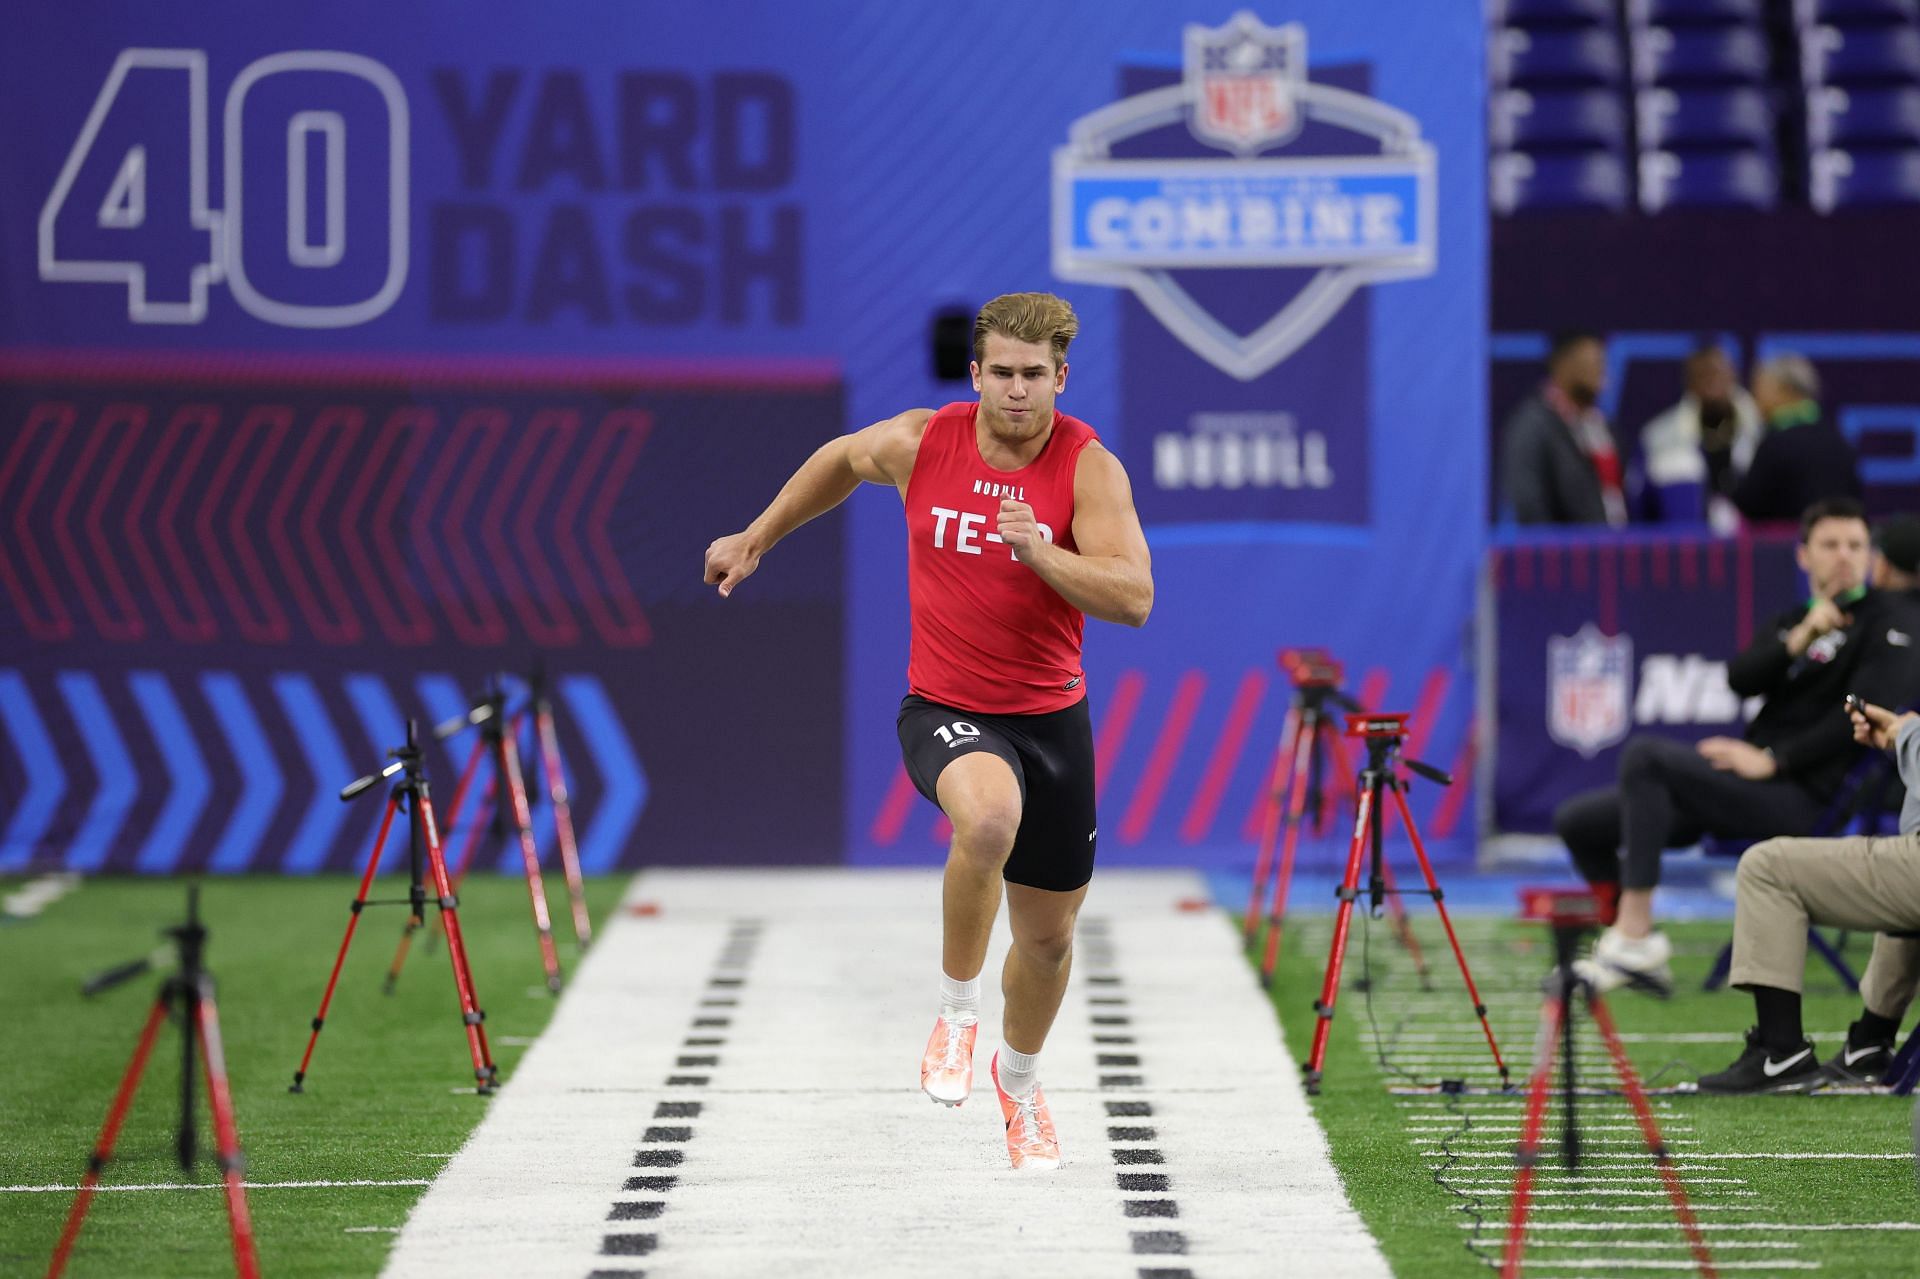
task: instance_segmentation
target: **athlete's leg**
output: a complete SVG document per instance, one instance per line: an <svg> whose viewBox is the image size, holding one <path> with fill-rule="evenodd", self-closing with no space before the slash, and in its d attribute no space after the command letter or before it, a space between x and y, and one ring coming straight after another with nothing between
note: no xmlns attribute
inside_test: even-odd
<svg viewBox="0 0 1920 1279"><path fill-rule="evenodd" d="M1002 982L1004 999L1003 1041L1017 1052L1036 1055L1041 1049L1060 1006L1070 974L1075 919L1088 889L1086 885L1067 892L1050 891L1008 882L1006 888L1013 942L1004 965Z"/></svg>
<svg viewBox="0 0 1920 1279"><path fill-rule="evenodd" d="M943 883L943 969L948 977L962 982L977 977L982 969L1000 899L1002 871L1011 852L1022 814L1021 788L1010 765L997 755L981 751L955 758L940 771L936 785L939 803L954 827Z"/></svg>

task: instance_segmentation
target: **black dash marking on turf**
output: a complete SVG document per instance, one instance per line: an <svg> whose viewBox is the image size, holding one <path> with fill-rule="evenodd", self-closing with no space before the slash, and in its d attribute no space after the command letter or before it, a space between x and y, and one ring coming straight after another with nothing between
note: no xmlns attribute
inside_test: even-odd
<svg viewBox="0 0 1920 1279"><path fill-rule="evenodd" d="M1088 994L1094 1051L1100 1089L1145 1088L1144 1060L1134 1037L1125 980L1118 970L1109 921L1098 919L1081 923L1089 938L1083 949L1088 984L1099 992ZM1159 1129L1151 1124L1108 1124L1106 1134L1112 1160L1121 1170L1115 1173L1116 1186L1122 1193L1121 1205L1125 1219L1177 1219L1181 1216L1177 1201L1170 1197L1143 1198L1130 1195L1153 1194L1167 1196L1172 1180L1165 1171L1135 1172L1126 1168L1164 1167L1168 1160L1159 1146ZM1187 1254L1189 1240L1179 1231L1129 1231L1133 1254ZM1155 1116L1151 1101L1103 1101L1107 1118L1142 1120ZM1189 1269L1139 1269L1138 1279L1194 1279Z"/></svg>
<svg viewBox="0 0 1920 1279"><path fill-rule="evenodd" d="M663 1212L666 1205L664 1201L654 1200L650 1201L629 1201L615 1202L607 1220L613 1221L636 1220L648 1220L658 1218ZM1130 1211L1128 1215L1151 1215L1149 1214L1135 1214Z"/></svg>
<svg viewBox="0 0 1920 1279"><path fill-rule="evenodd" d="M1194 1273L1191 1269L1183 1268L1142 1268L1137 1271L1137 1279L1195 1279Z"/></svg>
<svg viewBox="0 0 1920 1279"><path fill-rule="evenodd" d="M1164 1254L1185 1255L1187 1251L1187 1240L1180 1231L1151 1231L1147 1232L1133 1232L1131 1236L1132 1251L1137 1254Z"/></svg>
<svg viewBox="0 0 1920 1279"><path fill-rule="evenodd" d="M610 1234L603 1237L602 1250L603 1255L648 1255L655 1251L658 1241L657 1234Z"/></svg>
<svg viewBox="0 0 1920 1279"><path fill-rule="evenodd" d="M1119 1165L1163 1165L1166 1159L1160 1150L1148 1148L1132 1148L1122 1147L1111 1150L1114 1162Z"/></svg>
<svg viewBox="0 0 1920 1279"><path fill-rule="evenodd" d="M670 1174L665 1176L637 1176L627 1178L623 1184L623 1190L627 1192L664 1192L672 1189L678 1184L678 1177Z"/></svg>
<svg viewBox="0 0 1920 1279"><path fill-rule="evenodd" d="M760 921L734 921L729 936L706 985L711 988L741 988L745 983L744 971L752 961L761 931ZM640 1168L668 1169L681 1167L685 1158L684 1146L695 1134L694 1126L654 1124L645 1128L642 1139L646 1145L634 1154L633 1165ZM700 997L685 1048L715 1048L725 1043L723 1036L697 1033L729 1026L732 1018L709 1011L737 1006L737 998L707 994ZM603 1234L601 1249L603 1255L643 1256L652 1254L659 1246L658 1234ZM667 1205L664 1199L622 1199L612 1202L607 1221L650 1221L661 1217ZM697 1100L657 1101L653 1119L695 1120L703 1115L704 1102ZM627 1177L622 1188L625 1193L642 1192L663 1193L675 1189L681 1180L675 1174ZM665 1077L666 1088L705 1088L711 1083L711 1075L674 1073ZM719 1054L677 1055L675 1069L719 1067ZM595 1271L590 1279L645 1279L645 1271L634 1269Z"/></svg>
<svg viewBox="0 0 1920 1279"><path fill-rule="evenodd" d="M684 1152L676 1149L661 1149L659 1150L642 1150L636 1153L633 1163L634 1167L654 1167L667 1168L680 1166L684 1160Z"/></svg>

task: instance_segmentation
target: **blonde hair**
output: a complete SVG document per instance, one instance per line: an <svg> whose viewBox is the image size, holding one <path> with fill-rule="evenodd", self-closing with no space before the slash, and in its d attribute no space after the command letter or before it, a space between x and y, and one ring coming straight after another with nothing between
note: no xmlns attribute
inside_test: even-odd
<svg viewBox="0 0 1920 1279"><path fill-rule="evenodd" d="M1070 304L1055 294L1030 292L1005 294L991 300L981 308L975 322L973 334L973 353L976 361L984 363L984 349L988 334L997 333L1017 341L1032 343L1045 342L1051 346L1056 370L1064 361L1068 347L1078 331L1078 320Z"/></svg>

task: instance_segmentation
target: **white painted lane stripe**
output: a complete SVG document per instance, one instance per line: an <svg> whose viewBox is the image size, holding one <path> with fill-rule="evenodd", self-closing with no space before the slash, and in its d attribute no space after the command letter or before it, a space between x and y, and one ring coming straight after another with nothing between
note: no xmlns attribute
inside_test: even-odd
<svg viewBox="0 0 1920 1279"><path fill-rule="evenodd" d="M1822 1152L1753 1152L1721 1153L1689 1152L1685 1158L1692 1161L1761 1160L1912 1160L1916 1157L1911 1152L1889 1153ZM1647 1159L1646 1155L1604 1154L1591 1155L1592 1159L1605 1160ZM1465 1153L1460 1158L1476 1159L1511 1158L1511 1155Z"/></svg>
<svg viewBox="0 0 1920 1279"><path fill-rule="evenodd" d="M1066 1162L1042 1181L1009 1173L998 1111L983 1080L996 1036L983 1034L976 1053L976 1097L961 1111L942 1111L917 1092L913 1070L932 1019L939 958L939 874L925 871L647 872L634 888L661 909L647 920L621 914L597 937L543 1036L529 1049L476 1132L416 1208L387 1264L393 1279L498 1273L572 1279L601 1265L609 1207L618 1200L661 1089L729 919L764 918L760 947L722 1045L658 1228L653 1261L630 1263L710 1279L760 1279L776 1256L783 1279L970 1279L1008 1255L1055 1279L1134 1274L1164 1224L1191 1242L1187 1263L1211 1279L1269 1279L1276 1251L1318 1278L1388 1279L1388 1265L1345 1197L1271 1009L1248 975L1236 934L1216 915L1175 909L1205 888L1194 875L1104 873L1096 878L1081 919L1104 921L1126 1005L1090 1006L1088 996L1111 997L1078 973L1047 1046L1044 1075ZM1146 1101L1165 1165L1116 1166L1106 1128L1137 1121L1107 1116L1103 1101ZM1125 1014L1141 1083L1120 1091L1101 1085L1092 1016ZM1165 1171L1181 1215L1166 1223L1124 1217L1116 1175ZM997 1027L997 981L983 981L982 1024ZM989 967L1008 942L1003 911Z"/></svg>
<svg viewBox="0 0 1920 1279"><path fill-rule="evenodd" d="M64 872L45 875L27 882L0 900L0 913L19 919L31 918L42 912L46 906L80 887L83 878L77 873Z"/></svg>
<svg viewBox="0 0 1920 1279"><path fill-rule="evenodd" d="M1920 1222L1906 1221L1891 1221L1864 1223L1789 1223L1770 1221L1754 1222L1723 1222L1701 1223L1698 1229L1715 1232L1752 1231L1781 1232L1920 1231ZM1635 1223L1558 1223L1528 1222L1529 1233L1536 1231L1644 1231L1661 1228ZM1460 1229L1485 1228L1470 1222L1457 1222Z"/></svg>
<svg viewBox="0 0 1920 1279"><path fill-rule="evenodd" d="M431 1183L426 1179L350 1179L243 1183L246 1189L303 1189L386 1186L424 1186ZM223 1182L193 1183L99 1184L94 1189L98 1192L212 1190L224 1190ZM0 1185L0 1193L71 1193L80 1189L79 1185Z"/></svg>
<svg viewBox="0 0 1920 1279"><path fill-rule="evenodd" d="M1605 1270L1609 1272L1624 1270L1680 1271L1696 1272L1700 1268L1694 1260L1665 1260L1630 1258L1581 1259L1572 1258L1555 1258L1551 1264L1556 1267L1571 1270ZM1824 1268L1820 1262L1778 1258L1769 1260L1741 1261L1714 1261L1716 1271L1737 1271L1818 1270Z"/></svg>
<svg viewBox="0 0 1920 1279"><path fill-rule="evenodd" d="M1528 1239L1527 1251L1530 1255L1537 1249L1590 1249L1594 1248L1663 1251L1690 1251L1692 1245L1684 1241L1658 1241L1607 1239L1590 1240ZM1799 1247L1798 1243L1781 1241L1720 1239L1713 1242L1712 1251L1733 1250L1793 1250ZM1473 1245L1485 1247L1504 1247L1506 1237L1502 1235L1494 1238L1480 1237L1472 1241Z"/></svg>

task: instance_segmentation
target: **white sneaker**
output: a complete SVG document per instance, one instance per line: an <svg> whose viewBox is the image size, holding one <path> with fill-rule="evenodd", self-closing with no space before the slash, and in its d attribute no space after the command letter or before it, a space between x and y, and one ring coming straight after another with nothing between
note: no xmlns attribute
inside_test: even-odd
<svg viewBox="0 0 1920 1279"><path fill-rule="evenodd" d="M1575 972L1597 992L1605 993L1624 986L1665 998L1671 996L1674 986L1670 965L1672 945L1663 933L1653 932L1644 938L1632 939L1610 926L1597 939L1589 957L1575 962Z"/></svg>

